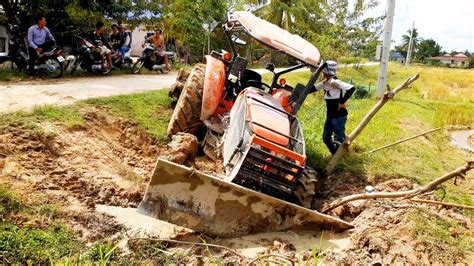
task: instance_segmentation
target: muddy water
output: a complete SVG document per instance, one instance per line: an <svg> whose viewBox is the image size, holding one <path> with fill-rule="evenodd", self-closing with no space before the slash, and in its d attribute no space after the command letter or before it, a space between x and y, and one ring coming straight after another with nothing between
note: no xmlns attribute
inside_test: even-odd
<svg viewBox="0 0 474 266"><path fill-rule="evenodd" d="M263 233L245 236L226 240L224 243L228 246L238 251L242 254L248 257L255 257L260 253L270 248L275 248L275 243L290 243L295 247L296 254L314 250L331 250L335 252L342 250L349 246L350 240L347 232L339 233L308 231L295 232L291 231L285 231L283 232L273 232Z"/></svg>
<svg viewBox="0 0 474 266"><path fill-rule="evenodd" d="M167 222L152 218L148 216L138 213L137 208L125 208L112 206L102 205L96 205L96 210L97 212L113 216L117 222L125 226L130 234L135 235L143 236L147 235L151 235L158 238L171 238L175 237L178 233L187 232L191 232L190 230Z"/></svg>
<svg viewBox="0 0 474 266"><path fill-rule="evenodd" d="M473 135L474 135L474 130L462 130L460 131L451 131L451 143L461 149L466 150L472 152L474 152L474 146L469 143L469 137Z"/></svg>
<svg viewBox="0 0 474 266"><path fill-rule="evenodd" d="M282 232L272 232L255 234L246 236L221 240L221 244L234 249L246 257L252 258L269 249L275 248L275 243L290 244L294 247L296 254L301 254L314 249L319 250L331 250L336 252L344 249L349 246L350 242L347 232L339 233L308 231L295 232L291 231L286 231ZM137 208L126 208L102 205L96 205L96 212L113 216L117 222L125 226L130 234L136 236L152 236L158 238L166 238L170 239L185 232L192 232L191 230L138 213Z"/></svg>

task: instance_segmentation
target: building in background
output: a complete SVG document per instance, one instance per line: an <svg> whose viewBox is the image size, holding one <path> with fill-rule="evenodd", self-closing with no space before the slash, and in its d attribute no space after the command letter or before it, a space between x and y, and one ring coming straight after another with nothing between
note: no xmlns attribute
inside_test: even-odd
<svg viewBox="0 0 474 266"><path fill-rule="evenodd" d="M140 56L143 50L142 45L149 31L146 30L144 25L139 25L139 26L132 30L132 35L131 52L131 56Z"/></svg>
<svg viewBox="0 0 474 266"><path fill-rule="evenodd" d="M442 56L430 57L426 59L431 60L439 61L442 65L444 65L452 67L467 68L469 65L470 58L464 54L463 53L459 53L453 56L446 54Z"/></svg>
<svg viewBox="0 0 474 266"><path fill-rule="evenodd" d="M8 39L9 39L7 30L6 26L2 25L0 25L0 56L9 54L8 53Z"/></svg>

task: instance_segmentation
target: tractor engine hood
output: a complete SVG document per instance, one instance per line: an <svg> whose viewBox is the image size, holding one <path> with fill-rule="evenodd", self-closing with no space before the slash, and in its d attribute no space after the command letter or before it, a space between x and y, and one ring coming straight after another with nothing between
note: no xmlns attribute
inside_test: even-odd
<svg viewBox="0 0 474 266"><path fill-rule="evenodd" d="M304 63L314 67L317 67L320 61L320 54L317 48L309 42L297 35L289 33L289 32L269 22L254 16L252 13L244 11L237 11L228 14L228 22L231 30L235 30L242 29L253 38L262 43L270 47L288 55Z"/></svg>

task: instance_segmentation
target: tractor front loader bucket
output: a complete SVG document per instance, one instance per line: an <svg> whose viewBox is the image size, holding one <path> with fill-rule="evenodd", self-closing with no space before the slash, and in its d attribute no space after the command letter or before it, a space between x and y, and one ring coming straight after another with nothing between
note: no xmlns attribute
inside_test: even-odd
<svg viewBox="0 0 474 266"><path fill-rule="evenodd" d="M223 180L178 164L159 159L155 168L144 198L140 204L138 211L147 215L203 233L213 236L224 237L232 237L261 232L278 231L290 229L295 230L314 230L329 229L339 231L352 228L351 224L336 218L292 204Z"/></svg>

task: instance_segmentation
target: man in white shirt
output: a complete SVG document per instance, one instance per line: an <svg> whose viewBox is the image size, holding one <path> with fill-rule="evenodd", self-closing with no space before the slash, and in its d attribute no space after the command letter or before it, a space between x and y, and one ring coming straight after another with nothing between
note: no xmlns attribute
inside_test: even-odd
<svg viewBox="0 0 474 266"><path fill-rule="evenodd" d="M345 103L351 97L355 90L354 86L348 83L343 82L336 78L336 74L337 62L329 60L327 62L327 67L322 70L323 74L323 80L317 84L315 86L311 92L322 90L324 91L327 109L327 113L323 135L323 140L331 153L334 154L345 139L345 126L347 119L348 112Z"/></svg>

